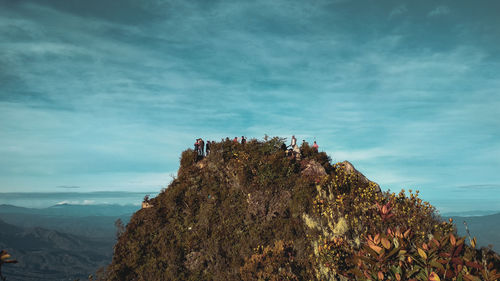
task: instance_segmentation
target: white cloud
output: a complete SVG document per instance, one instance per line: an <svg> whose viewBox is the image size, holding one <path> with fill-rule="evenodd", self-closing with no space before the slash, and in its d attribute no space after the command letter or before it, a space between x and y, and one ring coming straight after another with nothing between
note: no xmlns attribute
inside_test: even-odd
<svg viewBox="0 0 500 281"><path fill-rule="evenodd" d="M449 7L442 5L437 7L428 13L429 18L430 17L434 17L437 16L446 15L450 13L451 11Z"/></svg>
<svg viewBox="0 0 500 281"><path fill-rule="evenodd" d="M389 18L391 18L404 14L408 12L408 7L407 9L406 5L402 5L395 7L390 13Z"/></svg>

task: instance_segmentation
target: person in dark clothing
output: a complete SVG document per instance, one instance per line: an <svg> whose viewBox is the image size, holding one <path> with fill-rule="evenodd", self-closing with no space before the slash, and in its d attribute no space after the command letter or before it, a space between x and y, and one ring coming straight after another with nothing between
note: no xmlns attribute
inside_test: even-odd
<svg viewBox="0 0 500 281"><path fill-rule="evenodd" d="M206 147L206 151L205 149L206 152L207 157L210 153L210 148L211 142L207 140Z"/></svg>
<svg viewBox="0 0 500 281"><path fill-rule="evenodd" d="M194 150L195 154L194 161L196 162L198 161L199 149L199 140L198 138L194 144Z"/></svg>
<svg viewBox="0 0 500 281"><path fill-rule="evenodd" d="M241 138L241 144L244 144L242 145L246 144L246 139L243 135Z"/></svg>
<svg viewBox="0 0 500 281"><path fill-rule="evenodd" d="M287 149L287 147L285 143L282 143L281 148L281 150L286 151Z"/></svg>
<svg viewBox="0 0 500 281"><path fill-rule="evenodd" d="M205 144L203 140L203 139L200 138L200 145L199 143L200 150L200 154L202 158L204 155Z"/></svg>

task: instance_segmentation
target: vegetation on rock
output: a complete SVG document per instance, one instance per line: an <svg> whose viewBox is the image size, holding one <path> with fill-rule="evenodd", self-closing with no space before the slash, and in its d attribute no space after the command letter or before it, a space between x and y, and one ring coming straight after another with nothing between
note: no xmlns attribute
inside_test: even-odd
<svg viewBox="0 0 500 281"><path fill-rule="evenodd" d="M112 262L104 275L105 280L413 280L494 280L498 278L499 258L495 253L465 245L464 238L457 238L452 222L442 222L431 205L418 198L418 192L414 194L381 192L379 186L367 179L348 162L331 164L328 156L311 148L306 144L301 147L301 158L288 157L281 148L284 140L276 137L265 141L251 140L244 145L228 141L212 144L210 155L198 162L194 162L195 151L188 149L182 153L178 176L167 189L147 202L152 206L136 212L117 242Z"/></svg>

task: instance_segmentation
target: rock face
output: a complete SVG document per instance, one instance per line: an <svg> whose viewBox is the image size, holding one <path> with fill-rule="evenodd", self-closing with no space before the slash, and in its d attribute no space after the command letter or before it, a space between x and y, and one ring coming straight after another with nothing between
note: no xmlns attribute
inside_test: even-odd
<svg viewBox="0 0 500 281"><path fill-rule="evenodd" d="M372 183L375 185L378 192L381 192L380 186L378 184L371 181L367 178L360 172L356 169L354 167L349 161L344 161L340 163L340 165L347 173L351 173L356 175L360 181L367 184Z"/></svg>
<svg viewBox="0 0 500 281"><path fill-rule="evenodd" d="M317 244L312 243L309 237L315 237L323 231L313 213L313 203L318 193L318 179L334 179L337 173L328 156L307 148L302 149L302 160L289 159L281 149L282 140L276 138L263 142L252 140L243 145L230 142L215 143L212 147L211 155L194 164L194 153L191 149L183 152L178 176L168 188L150 201L150 207L141 209L134 214L124 233L120 236L116 245L113 260L107 271L105 280L256 280L260 278L278 280L336 280L331 277L326 278L319 273L319 267L311 256L315 255ZM271 272L257 273L263 270L260 264L261 255L271 252L274 258L266 259L271 264ZM368 180L347 162L342 167L359 175L359 184L369 184Z"/></svg>
<svg viewBox="0 0 500 281"><path fill-rule="evenodd" d="M305 160L304 167L302 171L301 172L303 175L308 176L319 178L323 176L326 176L327 174L325 169L321 164L314 160Z"/></svg>

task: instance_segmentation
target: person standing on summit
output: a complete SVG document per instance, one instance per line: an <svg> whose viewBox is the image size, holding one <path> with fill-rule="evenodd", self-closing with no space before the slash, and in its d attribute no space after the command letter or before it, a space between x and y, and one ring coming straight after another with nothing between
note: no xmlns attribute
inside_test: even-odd
<svg viewBox="0 0 500 281"><path fill-rule="evenodd" d="M198 155L199 145L199 139L196 139L196 142L194 144L194 150Z"/></svg>
<svg viewBox="0 0 500 281"><path fill-rule="evenodd" d="M290 145L293 149L296 145L296 143L297 141L294 135L292 135L291 141L291 145Z"/></svg>
<svg viewBox="0 0 500 281"><path fill-rule="evenodd" d="M205 148L206 155L207 157L210 153L210 148L211 142L208 140L207 139L206 146L206 150Z"/></svg>
<svg viewBox="0 0 500 281"><path fill-rule="evenodd" d="M202 138L200 138L199 149L200 147L200 156L203 157L204 155L205 144Z"/></svg>
<svg viewBox="0 0 500 281"><path fill-rule="evenodd" d="M316 152L318 152L318 147L319 149L318 143L317 145L316 141L314 141L313 148L315 151Z"/></svg>
<svg viewBox="0 0 500 281"><path fill-rule="evenodd" d="M200 142L199 144L199 139L196 139L196 142L194 144L194 153L195 151L194 158L194 162L197 162L199 158L199 148Z"/></svg>

